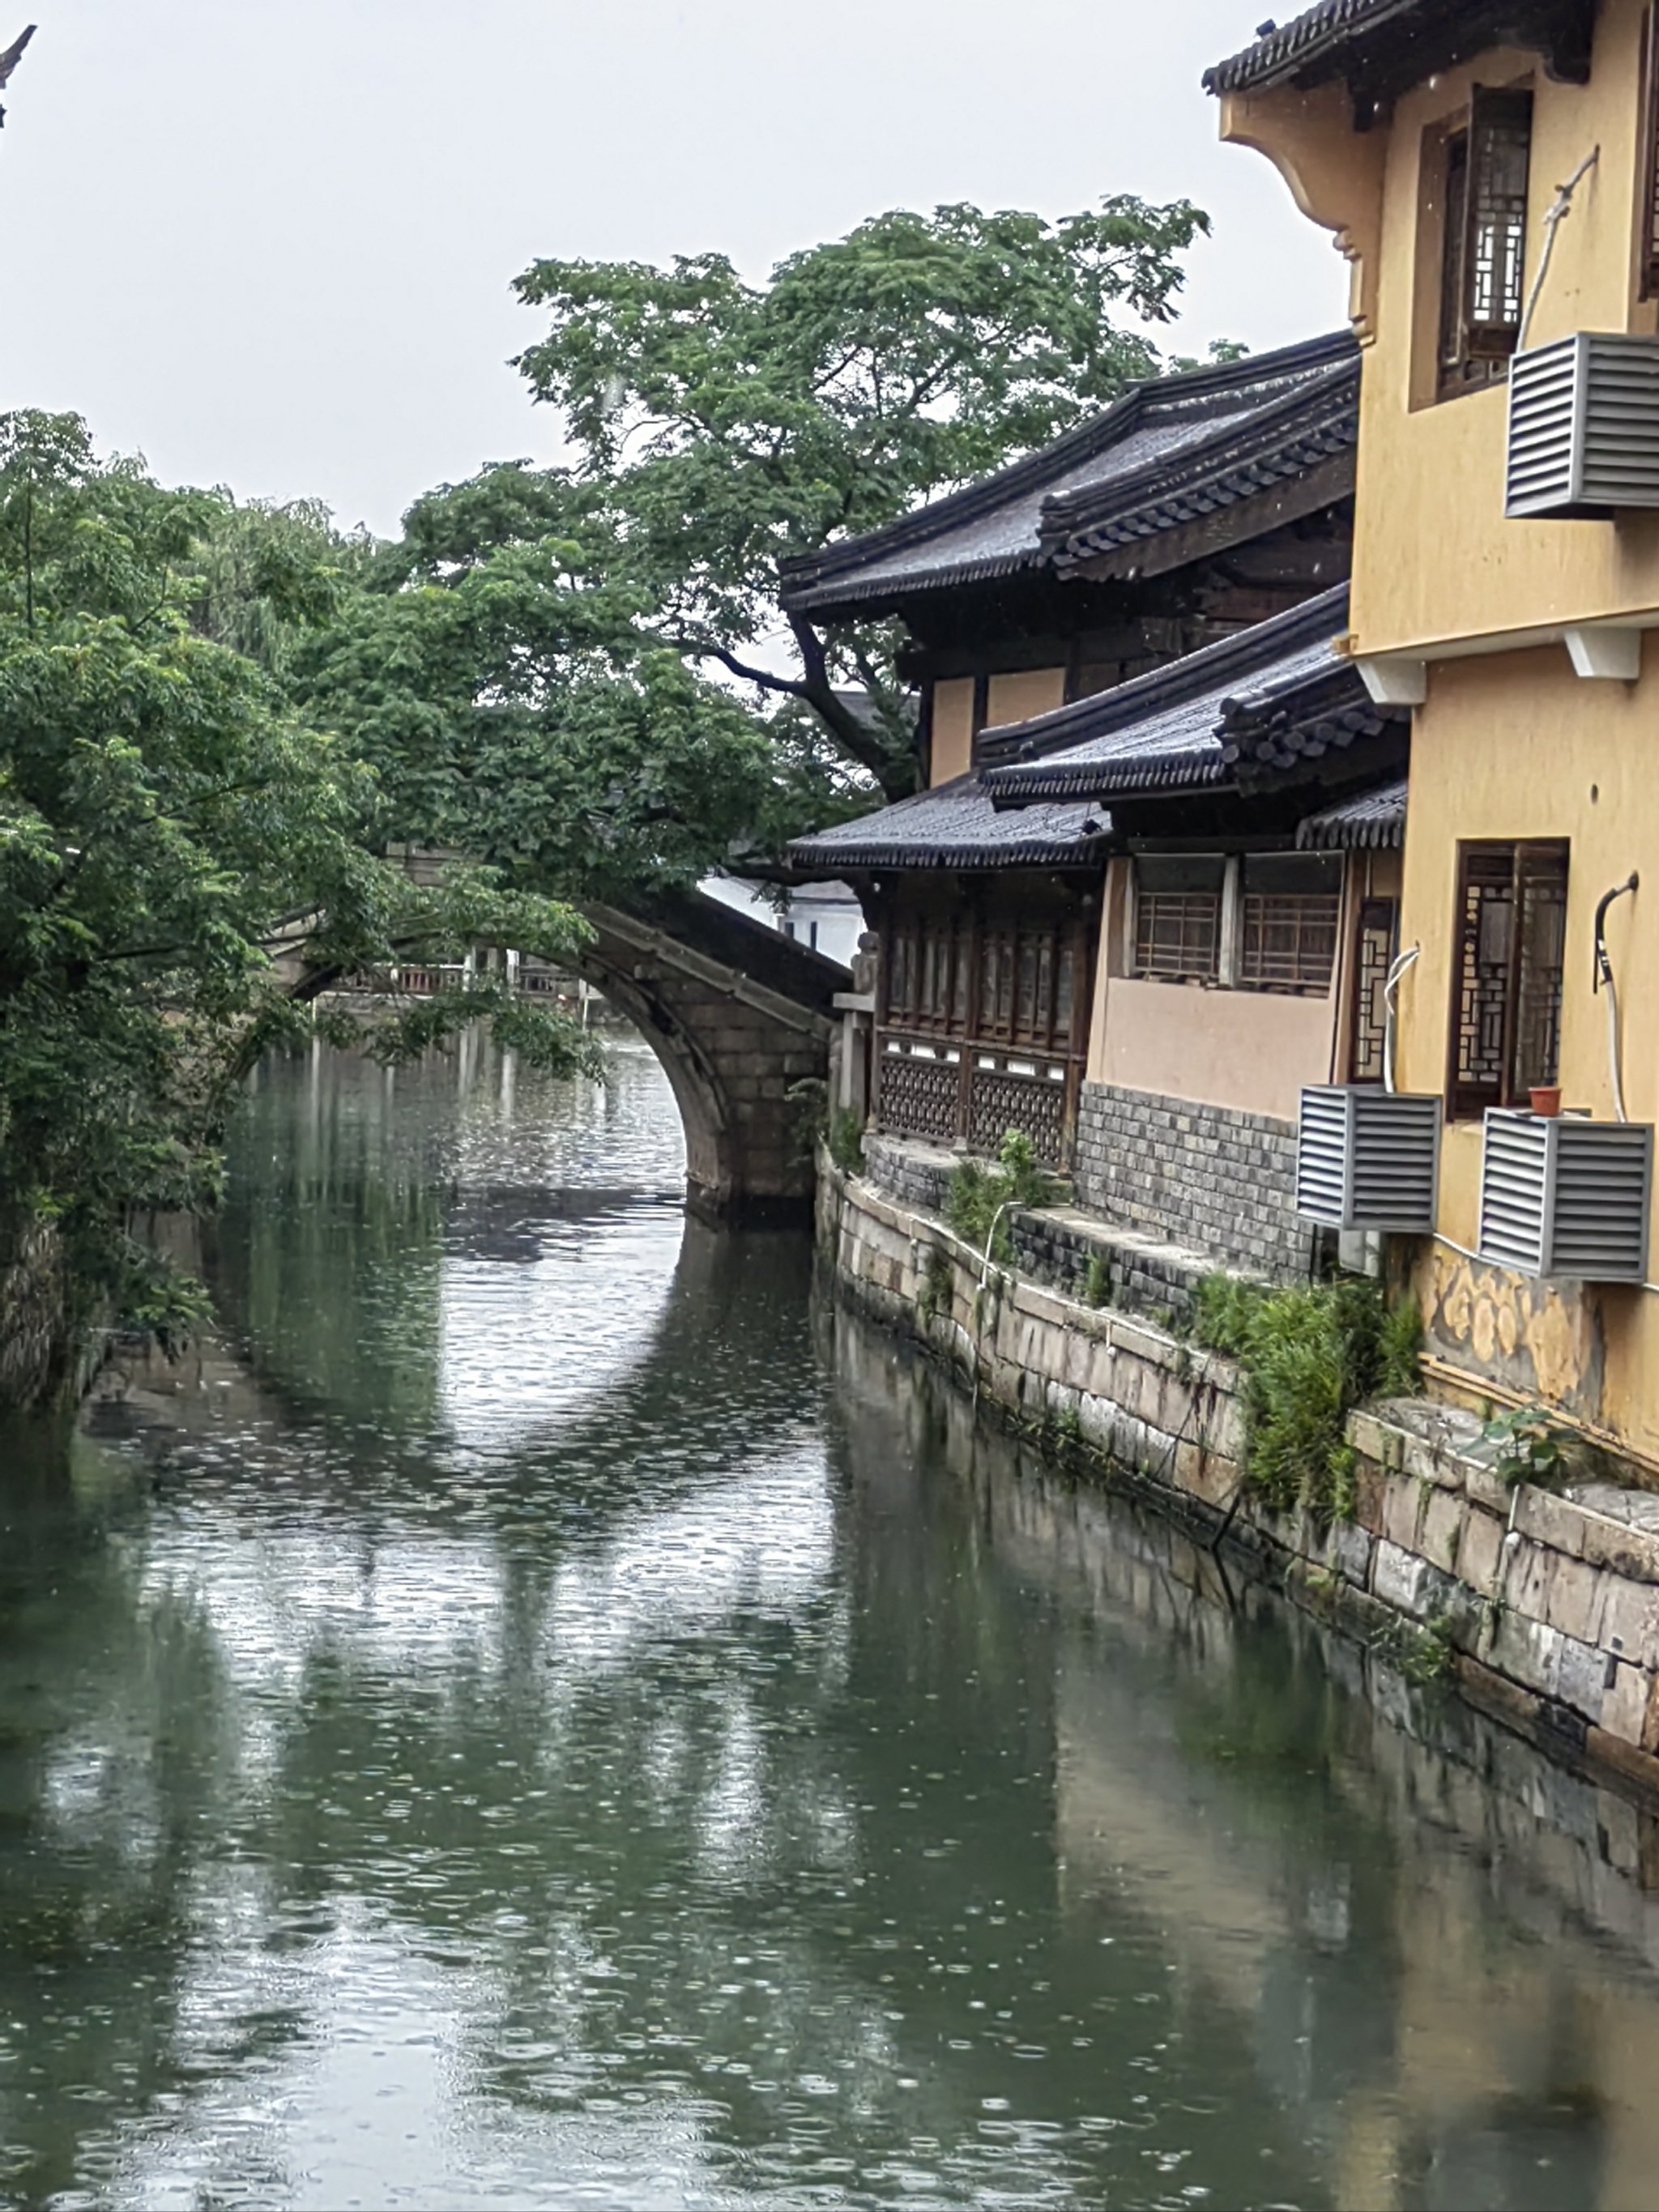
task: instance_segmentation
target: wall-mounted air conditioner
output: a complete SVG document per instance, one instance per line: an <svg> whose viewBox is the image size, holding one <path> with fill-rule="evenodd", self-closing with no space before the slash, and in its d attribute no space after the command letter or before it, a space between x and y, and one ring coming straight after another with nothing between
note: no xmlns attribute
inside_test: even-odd
<svg viewBox="0 0 1659 2212"><path fill-rule="evenodd" d="M1607 519L1622 510L1659 507L1659 337L1583 332L1514 356L1510 371L1510 424L1505 512L1509 518Z"/></svg>
<svg viewBox="0 0 1659 2212"><path fill-rule="evenodd" d="M1479 1241L1481 1259L1521 1273L1607 1282L1642 1281L1646 1274L1653 1147L1652 1126L1595 1122L1573 1115L1544 1118L1525 1111L1492 1109L1485 1120Z"/></svg>
<svg viewBox="0 0 1659 2212"><path fill-rule="evenodd" d="M1305 1087L1302 1094L1297 1179L1297 1211L1305 1218L1343 1231L1371 1231L1425 1235L1435 1228L1442 1108L1440 1097L1390 1093L1376 1085Z"/></svg>

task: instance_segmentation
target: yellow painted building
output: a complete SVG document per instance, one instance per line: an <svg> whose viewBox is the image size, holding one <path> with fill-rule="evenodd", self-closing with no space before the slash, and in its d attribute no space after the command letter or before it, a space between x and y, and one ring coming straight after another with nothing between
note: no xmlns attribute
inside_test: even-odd
<svg viewBox="0 0 1659 2212"><path fill-rule="evenodd" d="M1534 1087L1559 1086L1562 1110L1608 1126L1617 1118L1607 993L1595 987L1597 907L1636 873L1642 884L1606 908L1605 946L1619 996L1623 1101L1632 1125L1659 1122L1659 350L1626 347L1615 410L1627 467L1620 495L1589 515L1509 517L1511 390L1521 402L1541 350L1583 332L1650 338L1659 327L1659 105L1653 11L1644 1L1327 0L1211 73L1225 137L1261 150L1352 263L1352 312L1364 350L1351 647L1376 695L1415 708L1400 939L1421 954L1400 986L1399 1088L1445 1098L1437 1239L1412 1247L1435 1376L1455 1394L1554 1405L1650 1468L1659 1468L1659 1266L1650 1225L1644 1285L1516 1273L1480 1261L1483 1132L1487 1109L1530 1109Z"/></svg>

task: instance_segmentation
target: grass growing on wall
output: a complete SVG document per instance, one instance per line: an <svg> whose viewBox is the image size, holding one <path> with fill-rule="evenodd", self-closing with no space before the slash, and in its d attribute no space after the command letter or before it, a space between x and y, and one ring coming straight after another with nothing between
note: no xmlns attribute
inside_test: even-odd
<svg viewBox="0 0 1659 2212"><path fill-rule="evenodd" d="M1050 1201L1053 1188L1050 1178L1038 1163L1030 1138L1012 1128L1004 1135L995 1168L971 1159L963 1161L951 1174L946 1194L945 1213L952 1231L977 1250L1006 1265L1013 1259L1008 1219L1012 1210L1042 1206Z"/></svg>
<svg viewBox="0 0 1659 2212"><path fill-rule="evenodd" d="M1238 1360L1243 1372L1244 1468L1252 1487L1277 1510L1304 1504L1326 1517L1349 1517L1353 1507L1353 1455L1345 1439L1347 1414L1370 1396L1413 1395L1419 1388L1420 1316L1413 1301L1389 1310L1377 1285L1358 1278L1273 1291L1218 1273L1200 1283L1194 1295L1193 1333L1199 1342Z"/></svg>

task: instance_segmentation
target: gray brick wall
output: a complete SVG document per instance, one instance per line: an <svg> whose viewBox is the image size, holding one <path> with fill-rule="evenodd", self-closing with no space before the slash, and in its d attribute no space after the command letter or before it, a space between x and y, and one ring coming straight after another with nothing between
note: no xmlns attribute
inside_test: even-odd
<svg viewBox="0 0 1659 2212"><path fill-rule="evenodd" d="M1085 1083L1080 1097L1074 1170L1079 1203L1111 1220L1148 1230L1176 1244L1212 1252L1219 1260L1272 1279L1293 1279L1308 1273L1316 1231L1294 1213L1295 1126L1270 1118L1119 1087Z"/></svg>
<svg viewBox="0 0 1659 2212"><path fill-rule="evenodd" d="M951 1156L913 1144L867 1132L864 1139L863 1175L903 1205L939 1212L945 1210L948 1185L955 1164Z"/></svg>

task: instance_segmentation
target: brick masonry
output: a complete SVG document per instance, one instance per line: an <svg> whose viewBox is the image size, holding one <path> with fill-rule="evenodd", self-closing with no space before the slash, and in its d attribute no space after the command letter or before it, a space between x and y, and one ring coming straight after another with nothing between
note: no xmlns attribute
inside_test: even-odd
<svg viewBox="0 0 1659 2212"><path fill-rule="evenodd" d="M1111 1220L1150 1231L1170 1243L1202 1249L1229 1265L1273 1279L1296 1279L1309 1273L1316 1232L1293 1211L1297 1139L1293 1124L1198 1103L1088 1082L1081 1087L1073 1176L1080 1204Z"/></svg>

